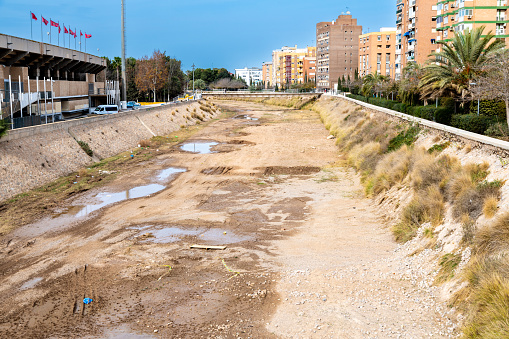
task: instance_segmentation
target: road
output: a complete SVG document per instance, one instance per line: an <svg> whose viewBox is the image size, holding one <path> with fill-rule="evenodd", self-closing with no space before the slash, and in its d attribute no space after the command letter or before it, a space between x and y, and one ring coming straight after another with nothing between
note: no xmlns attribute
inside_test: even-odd
<svg viewBox="0 0 509 339"><path fill-rule="evenodd" d="M170 337L265 338L397 338L447 337L455 327L451 315L432 283L433 269L428 251L412 255L412 245L397 246L372 201L364 198L358 175L345 166L344 158L314 112L292 110L249 103L219 102L227 110L234 111L229 117L212 122L187 141L189 148L162 148L157 156L129 169L120 169L118 178L104 187L93 189L65 202L52 216L22 227L0 239L1 277L0 333L5 337L166 338ZM227 247L219 250L194 248L190 245ZM83 304L84 297L92 299L91 303Z"/></svg>

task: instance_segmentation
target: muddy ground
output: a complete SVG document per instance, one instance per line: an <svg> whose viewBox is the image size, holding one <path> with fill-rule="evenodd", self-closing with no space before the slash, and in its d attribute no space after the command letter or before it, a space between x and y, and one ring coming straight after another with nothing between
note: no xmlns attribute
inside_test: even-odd
<svg viewBox="0 0 509 339"><path fill-rule="evenodd" d="M132 168L121 169L114 181L67 200L36 222L19 228L0 239L0 332L2 337L25 338L224 338L329 337L333 338L444 337L454 334L454 321L432 288L418 283L428 278L412 279L405 276L410 265L406 249L396 246L387 227L378 216L377 207L364 197L357 175L346 167L315 112L290 110L253 103L219 103L239 114L213 122L192 137L182 149L179 145ZM192 245L222 246L226 249L195 249ZM84 298L92 298L91 304L83 304Z"/></svg>

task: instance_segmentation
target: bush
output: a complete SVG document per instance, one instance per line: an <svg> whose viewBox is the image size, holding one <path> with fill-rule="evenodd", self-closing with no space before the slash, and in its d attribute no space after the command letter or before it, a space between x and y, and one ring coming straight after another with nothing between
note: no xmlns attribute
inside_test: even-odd
<svg viewBox="0 0 509 339"><path fill-rule="evenodd" d="M457 114L452 116L451 122L451 126L461 129L469 131L480 134L484 134L490 125L494 123L493 118L487 116L474 114Z"/></svg>
<svg viewBox="0 0 509 339"><path fill-rule="evenodd" d="M79 140L77 142L82 149L87 155L91 157L93 156L93 152L90 148L88 144L89 143L87 143L83 141Z"/></svg>
<svg viewBox="0 0 509 339"><path fill-rule="evenodd" d="M347 97L357 100L365 102L368 102L368 99L366 97L359 95L352 94L348 94Z"/></svg>
<svg viewBox="0 0 509 339"><path fill-rule="evenodd" d="M479 102L479 110L480 114L491 117L498 119L496 120L501 120L505 121L506 117L506 112L505 103L500 101L487 100L483 100ZM477 106L478 101L472 101L470 107L469 114L477 114L478 104Z"/></svg>
<svg viewBox="0 0 509 339"><path fill-rule="evenodd" d="M417 138L418 134L420 130L419 126L411 126L406 130L401 131L398 135L389 141L388 149L388 153L389 152L397 150L404 145L405 145L409 146L413 144Z"/></svg>
<svg viewBox="0 0 509 339"><path fill-rule="evenodd" d="M0 120L0 138L6 134L9 128L9 124L4 120Z"/></svg>
<svg viewBox="0 0 509 339"><path fill-rule="evenodd" d="M450 125L451 123L451 119L454 111L454 107L450 107L440 106L435 111L435 120L436 122L441 124Z"/></svg>
<svg viewBox="0 0 509 339"><path fill-rule="evenodd" d="M485 133L487 136L496 137L501 137L505 138L509 137L509 129L507 123L503 122L505 123L495 123L489 126Z"/></svg>

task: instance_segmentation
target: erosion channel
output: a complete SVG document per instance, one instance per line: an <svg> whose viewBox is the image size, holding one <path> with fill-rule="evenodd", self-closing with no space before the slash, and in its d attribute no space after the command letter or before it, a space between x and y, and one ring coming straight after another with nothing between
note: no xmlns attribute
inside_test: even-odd
<svg viewBox="0 0 509 339"><path fill-rule="evenodd" d="M419 255L410 256L410 249L396 244L376 205L364 196L358 175L347 166L316 112L242 102L219 102L221 109L231 112L228 116L211 122L187 140L129 169L120 169L116 178L105 186L94 188L64 201L48 216L12 231L0 239L0 294L0 332L2 337L25 338L83 337L88 338L215 338L400 338L447 337L455 332L453 316L433 285ZM193 245L226 247L222 249L190 248ZM82 303L85 298L93 299L88 304Z"/></svg>

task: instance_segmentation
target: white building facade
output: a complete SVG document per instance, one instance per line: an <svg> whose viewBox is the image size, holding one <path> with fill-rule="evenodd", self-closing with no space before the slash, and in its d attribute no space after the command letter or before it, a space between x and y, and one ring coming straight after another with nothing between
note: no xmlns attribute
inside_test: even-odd
<svg viewBox="0 0 509 339"><path fill-rule="evenodd" d="M263 73L261 68L254 67L250 68L245 67L247 68L239 69L235 69L235 75L237 78L241 78L245 81L248 86L255 85L259 85L257 84L262 83Z"/></svg>

